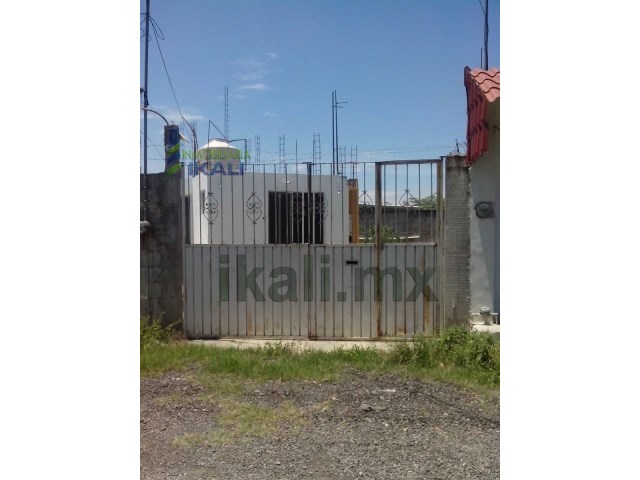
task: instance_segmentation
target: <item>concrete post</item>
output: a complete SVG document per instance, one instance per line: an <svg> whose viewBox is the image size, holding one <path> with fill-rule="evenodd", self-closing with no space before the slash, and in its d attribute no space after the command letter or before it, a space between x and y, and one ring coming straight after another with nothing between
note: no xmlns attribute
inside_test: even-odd
<svg viewBox="0 0 640 480"><path fill-rule="evenodd" d="M470 214L469 210L470 188L470 182L469 169L466 164L466 157L458 155L453 155L446 158L445 164L444 237L444 249L443 260L444 280L442 300L444 309L445 327L456 325L468 325L470 310Z"/></svg>
<svg viewBox="0 0 640 480"><path fill-rule="evenodd" d="M140 314L163 319L164 325L182 321L183 312L182 305L183 256L181 224L180 219L182 204L180 188L180 174L171 175L159 174L148 174L148 221L151 229L140 238Z"/></svg>

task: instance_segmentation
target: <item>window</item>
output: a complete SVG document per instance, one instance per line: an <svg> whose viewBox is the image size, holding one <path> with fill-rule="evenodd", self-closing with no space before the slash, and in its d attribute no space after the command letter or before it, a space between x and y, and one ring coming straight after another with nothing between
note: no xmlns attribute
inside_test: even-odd
<svg viewBox="0 0 640 480"><path fill-rule="evenodd" d="M307 243L322 244L324 240L323 232L324 221L328 212L323 193L311 193L312 205L309 200L310 196L309 192L269 192L268 203L268 240L270 244L284 244Z"/></svg>

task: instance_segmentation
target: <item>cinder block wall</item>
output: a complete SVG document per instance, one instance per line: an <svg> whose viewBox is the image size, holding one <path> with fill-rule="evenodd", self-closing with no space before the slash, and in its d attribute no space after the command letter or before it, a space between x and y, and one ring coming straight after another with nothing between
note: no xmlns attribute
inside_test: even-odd
<svg viewBox="0 0 640 480"><path fill-rule="evenodd" d="M470 181L469 170L464 156L455 155L446 158L445 169L445 206L444 229L444 312L446 326L459 325L467 325L470 313L470 213L469 209L470 189Z"/></svg>
<svg viewBox="0 0 640 480"><path fill-rule="evenodd" d="M151 232L140 239L140 315L150 315L156 318L162 317L164 324L181 323L183 314L182 301L182 285L183 267L180 217L181 213L180 174L168 176L162 173L148 175L148 220L151 225ZM140 175L140 219L143 220L144 176Z"/></svg>

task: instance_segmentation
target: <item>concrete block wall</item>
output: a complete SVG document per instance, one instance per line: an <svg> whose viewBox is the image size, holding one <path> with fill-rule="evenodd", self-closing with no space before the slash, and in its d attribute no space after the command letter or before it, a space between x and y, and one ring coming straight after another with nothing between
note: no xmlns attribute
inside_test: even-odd
<svg viewBox="0 0 640 480"><path fill-rule="evenodd" d="M445 326L462 325L468 325L470 310L471 293L470 278L470 213L469 209L470 193L470 182L469 169L466 165L466 160L464 156L454 155L446 158L445 165L445 199L443 264L444 272L444 289L443 302L445 322Z"/></svg>
<svg viewBox="0 0 640 480"><path fill-rule="evenodd" d="M162 318L165 325L182 322L183 310L182 304L183 256L180 219L181 213L180 174L168 176L162 173L148 175L148 220L151 225L150 232L140 239L140 315L150 315L155 318ZM143 220L144 176L140 175L140 219Z"/></svg>

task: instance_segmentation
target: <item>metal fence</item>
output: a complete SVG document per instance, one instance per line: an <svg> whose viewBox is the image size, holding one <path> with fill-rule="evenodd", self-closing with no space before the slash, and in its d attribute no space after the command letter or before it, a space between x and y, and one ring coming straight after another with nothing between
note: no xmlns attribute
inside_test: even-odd
<svg viewBox="0 0 640 480"><path fill-rule="evenodd" d="M199 165L185 170L184 182L185 288L185 334L191 338L215 338L227 336L259 336L322 338L376 338L387 336L438 333L442 324L439 301L441 243L443 210L441 160L402 161L326 164Z"/></svg>
<svg viewBox="0 0 640 480"><path fill-rule="evenodd" d="M438 234L437 213L442 198L438 183L442 183L440 160L415 160L382 162L303 164L236 164L217 162L192 166L185 170L187 196L191 199L189 207L188 244L335 244L376 243L376 215L379 215L380 237L384 243L435 243Z"/></svg>
<svg viewBox="0 0 640 480"><path fill-rule="evenodd" d="M436 294L438 287L436 272L437 251L435 246L423 244L390 244L378 255L373 245L317 245L188 245L185 252L187 302L185 330L189 338L264 336L338 339L355 338L373 338L421 333L429 335L437 331L439 310Z"/></svg>

